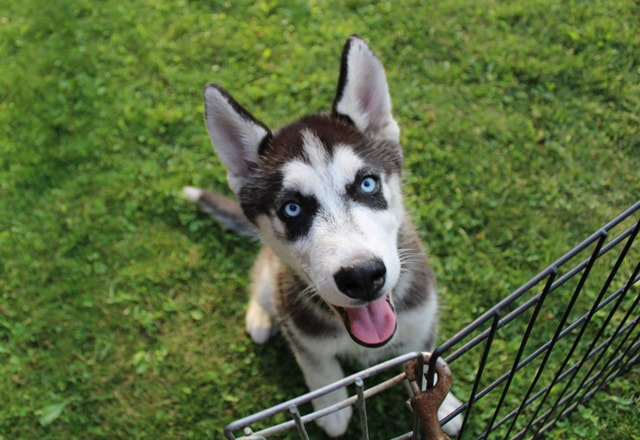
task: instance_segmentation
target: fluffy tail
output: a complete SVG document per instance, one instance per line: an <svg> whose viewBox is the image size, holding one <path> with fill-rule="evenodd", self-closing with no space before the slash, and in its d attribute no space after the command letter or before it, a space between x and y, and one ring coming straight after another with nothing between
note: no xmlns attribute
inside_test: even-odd
<svg viewBox="0 0 640 440"><path fill-rule="evenodd" d="M237 202L222 195L194 187L183 187L183 196L187 199L199 204L202 209L226 227L231 230L242 236L257 238L257 233L251 224L246 218Z"/></svg>

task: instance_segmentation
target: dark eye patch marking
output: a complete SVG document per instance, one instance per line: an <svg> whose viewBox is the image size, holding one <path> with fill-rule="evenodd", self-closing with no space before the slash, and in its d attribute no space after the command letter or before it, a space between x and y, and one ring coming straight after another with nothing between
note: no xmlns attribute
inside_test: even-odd
<svg viewBox="0 0 640 440"><path fill-rule="evenodd" d="M354 181L346 186L346 192L349 197L356 202L377 210L382 210L387 209L388 205L382 191L382 180L380 175L375 170L364 168L357 172ZM375 185L373 189L371 187L372 183Z"/></svg>
<svg viewBox="0 0 640 440"><path fill-rule="evenodd" d="M314 217L318 210L318 203L316 198L312 196L305 196L296 191L284 191L280 196L276 202L276 207L278 216L285 226L286 231L285 233L287 240L294 241L305 236L309 232Z"/></svg>

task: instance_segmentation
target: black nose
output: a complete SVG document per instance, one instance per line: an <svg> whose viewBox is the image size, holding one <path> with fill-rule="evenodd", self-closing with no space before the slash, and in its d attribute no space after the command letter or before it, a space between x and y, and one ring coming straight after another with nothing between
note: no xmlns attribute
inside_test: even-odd
<svg viewBox="0 0 640 440"><path fill-rule="evenodd" d="M375 298L377 294L384 284L385 280L386 268L383 262L379 259L374 259L352 266L342 268L333 276L338 289L349 297L367 300L371 300Z"/></svg>

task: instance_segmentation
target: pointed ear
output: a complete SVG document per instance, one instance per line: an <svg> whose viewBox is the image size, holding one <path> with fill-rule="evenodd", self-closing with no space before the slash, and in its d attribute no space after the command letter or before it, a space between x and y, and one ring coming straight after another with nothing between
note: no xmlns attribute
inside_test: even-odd
<svg viewBox="0 0 640 440"><path fill-rule="evenodd" d="M261 145L270 139L271 133L265 125L256 119L246 110L237 103L223 88L216 84L211 83L204 86L205 120L210 138L217 152L228 171L228 179L231 189L238 194L254 166L259 160L259 152Z"/></svg>
<svg viewBox="0 0 640 440"><path fill-rule="evenodd" d="M365 42L359 36L353 35L346 42L342 54L341 69L336 97L333 106L333 112L335 116L349 118L360 131L377 139L388 140L399 143L399 128L391 113L391 102L385 74L383 66Z"/></svg>

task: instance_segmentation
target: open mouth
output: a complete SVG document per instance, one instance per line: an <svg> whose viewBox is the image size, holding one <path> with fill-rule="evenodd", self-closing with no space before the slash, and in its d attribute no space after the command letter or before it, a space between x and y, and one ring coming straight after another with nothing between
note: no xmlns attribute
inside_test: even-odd
<svg viewBox="0 0 640 440"><path fill-rule="evenodd" d="M387 343L395 333L397 326L396 315L393 307L388 297L386 296L380 299L371 302L360 307L338 308L348 333L355 342L366 347L379 347Z"/></svg>

